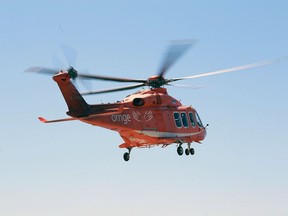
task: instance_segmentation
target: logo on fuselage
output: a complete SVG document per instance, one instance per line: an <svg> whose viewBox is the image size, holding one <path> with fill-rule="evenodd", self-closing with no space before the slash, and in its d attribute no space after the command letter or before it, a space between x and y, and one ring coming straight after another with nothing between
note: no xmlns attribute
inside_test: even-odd
<svg viewBox="0 0 288 216"><path fill-rule="evenodd" d="M120 115L115 114L117 115L112 115L111 118L112 122L121 122L126 125L127 123L131 121L131 118L129 114L121 114L123 115L119 114Z"/></svg>
<svg viewBox="0 0 288 216"><path fill-rule="evenodd" d="M147 111L142 115L140 112L136 111L132 111L132 113L133 119L139 122L143 122L144 123L150 121L153 117L153 113L150 109L149 111Z"/></svg>

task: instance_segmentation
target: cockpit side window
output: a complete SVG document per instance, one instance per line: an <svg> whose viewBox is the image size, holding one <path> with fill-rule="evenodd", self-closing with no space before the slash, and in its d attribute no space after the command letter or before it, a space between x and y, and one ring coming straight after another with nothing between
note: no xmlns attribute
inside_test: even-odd
<svg viewBox="0 0 288 216"><path fill-rule="evenodd" d="M174 120L177 127L180 128L182 127L181 119L180 118L180 114L178 112L174 112Z"/></svg>
<svg viewBox="0 0 288 216"><path fill-rule="evenodd" d="M192 126L193 127L197 126L196 125L193 113L191 112L189 112L189 116L190 122Z"/></svg>
<svg viewBox="0 0 288 216"><path fill-rule="evenodd" d="M197 112L195 112L196 120L199 127L203 127L203 125L201 120Z"/></svg>

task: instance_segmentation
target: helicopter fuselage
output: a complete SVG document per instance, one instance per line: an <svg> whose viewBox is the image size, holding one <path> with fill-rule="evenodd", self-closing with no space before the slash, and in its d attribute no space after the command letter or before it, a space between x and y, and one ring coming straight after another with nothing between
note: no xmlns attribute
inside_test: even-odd
<svg viewBox="0 0 288 216"><path fill-rule="evenodd" d="M177 151L178 155L183 155L184 152L182 144L186 143L188 147L184 150L186 155L194 155L194 149L190 147L193 142L199 143L206 138L206 128L208 125L204 127L196 110L191 106L184 106L176 99L167 94L167 90L162 86L169 85L174 82L189 79L193 79L240 71L278 63L286 58L277 58L229 68L189 76L167 79L165 76L167 72L175 63L196 41L174 41L168 48L163 61L159 69L157 74L146 79L139 79L118 77L103 75L79 73L71 66L66 70L57 70L40 67L32 67L26 70L27 71L53 75L53 79L58 85L60 89L68 107L67 115L71 118L48 120L42 117L38 117L41 122L48 123L78 120L93 125L109 129L118 132L125 142L118 147L128 149L128 152L124 153L123 157L125 161L129 160L132 147L150 147L156 145L161 145L164 147L174 143L178 144ZM121 101L114 103L90 105L84 100L83 95L92 95L106 93L117 92L139 88L141 87L148 87L149 89L139 91L126 97ZM122 83L131 83L120 87L84 92L81 95L70 80L77 78L107 81Z"/></svg>
<svg viewBox="0 0 288 216"><path fill-rule="evenodd" d="M156 145L161 145L166 146L175 143L179 144L196 142L200 143L206 136L206 129L203 125L196 110L191 106L184 106L177 100L168 94L166 88L153 88L139 91L126 97L123 100L116 103L88 105L72 83L68 74L63 72L52 77L57 83L66 101L69 110L67 114L76 119L89 124L109 129L118 132L125 142L119 146L120 148L149 147Z"/></svg>

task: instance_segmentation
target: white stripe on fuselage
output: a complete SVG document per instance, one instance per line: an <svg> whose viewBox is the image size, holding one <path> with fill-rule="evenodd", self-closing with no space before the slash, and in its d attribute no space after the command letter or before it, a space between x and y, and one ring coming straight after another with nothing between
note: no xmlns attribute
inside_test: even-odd
<svg viewBox="0 0 288 216"><path fill-rule="evenodd" d="M181 137L185 137L197 135L201 133L202 131L194 133L177 133L165 132L161 132L145 130L136 130L134 131L140 134L143 134L151 137L164 138L170 138Z"/></svg>

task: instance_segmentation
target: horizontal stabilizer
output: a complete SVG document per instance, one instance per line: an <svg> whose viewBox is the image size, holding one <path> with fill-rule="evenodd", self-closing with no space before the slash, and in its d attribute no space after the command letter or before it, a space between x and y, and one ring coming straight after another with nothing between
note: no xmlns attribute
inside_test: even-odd
<svg viewBox="0 0 288 216"><path fill-rule="evenodd" d="M44 123L52 123L59 122L70 121L77 120L77 118L66 118L62 119L50 120L46 120L46 119L42 117L38 117L39 120Z"/></svg>

